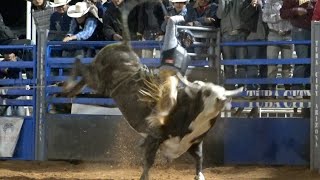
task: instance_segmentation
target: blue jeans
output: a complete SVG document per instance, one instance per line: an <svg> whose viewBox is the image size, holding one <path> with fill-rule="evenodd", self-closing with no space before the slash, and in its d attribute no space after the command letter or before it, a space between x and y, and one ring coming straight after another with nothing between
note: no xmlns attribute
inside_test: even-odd
<svg viewBox="0 0 320 180"><path fill-rule="evenodd" d="M247 56L247 47L245 46L224 46L223 45L222 50L223 59L229 59L227 60L236 59L245 59ZM221 37L222 42L241 42L246 41L247 33L243 32L239 32L238 34L232 35L231 35L227 33L222 34L222 39ZM225 79L235 78L235 66L224 66L224 75ZM241 78L245 78L246 77L246 73L245 72L246 66L240 65L241 66L237 66L237 77ZM233 89L236 87L233 85L225 85L225 88L231 90L229 89Z"/></svg>
<svg viewBox="0 0 320 180"><path fill-rule="evenodd" d="M265 65L259 65L261 66L255 65L247 65L246 68L246 72L247 78L258 78L259 70L260 68L260 78L266 78L267 76L267 66ZM267 54L266 53L266 47L264 46L248 46L248 59L266 59ZM258 89L258 85L254 84L248 84L247 87L248 90L254 90ZM261 85L262 89L264 89L266 85L262 84ZM252 40L255 41L263 41L261 40Z"/></svg>
<svg viewBox="0 0 320 180"><path fill-rule="evenodd" d="M302 40L310 40L311 38L311 30L309 29L305 29L294 27L293 26L292 33L292 39L293 41ZM310 65L302 64L295 64L294 67L293 74L293 78L303 78L310 77ZM295 49L297 56L297 58L310 58L311 56L311 46L309 45L295 45ZM296 84L292 86L292 89L296 90L300 89L304 89L303 85Z"/></svg>
<svg viewBox="0 0 320 180"><path fill-rule="evenodd" d="M293 50L293 45L289 44L290 45L269 45L267 48L267 58L270 59L278 59L279 55L279 52L281 52L281 58L279 61L281 61L281 59L286 59L292 58ZM291 34L283 35L281 35L275 32L271 31L270 31L268 35L268 41L287 41L292 40ZM292 66L293 65L287 64L282 64L282 70L281 72L282 78L286 78L290 77ZM267 76L270 78L276 78L278 73L278 69L277 65L268 65L268 71ZM275 84L268 86L268 89L272 89L275 90L276 84ZM291 85L285 84L284 86L286 90L287 90L291 89Z"/></svg>

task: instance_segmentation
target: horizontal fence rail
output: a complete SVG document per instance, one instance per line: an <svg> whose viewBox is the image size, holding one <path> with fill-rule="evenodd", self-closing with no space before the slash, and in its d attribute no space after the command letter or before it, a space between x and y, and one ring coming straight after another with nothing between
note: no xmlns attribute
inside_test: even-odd
<svg viewBox="0 0 320 180"><path fill-rule="evenodd" d="M1 73L4 77L4 79L0 79L0 101L1 115L6 117L1 119L7 119L9 124L10 119L19 118L23 119L23 123L19 135L17 144L16 144L14 153L12 157L1 158L1 159L24 160L35 160L35 148L36 144L35 140L36 136L36 115L35 111L37 103L36 102L37 76L36 78L37 70L37 60L36 55L37 53L35 45L0 45L0 54L13 53L18 57L18 61L5 59L5 55L0 63L0 69ZM12 73L8 74L6 72L11 70L15 69ZM0 135L5 136L5 133ZM1 141L0 143L5 143Z"/></svg>

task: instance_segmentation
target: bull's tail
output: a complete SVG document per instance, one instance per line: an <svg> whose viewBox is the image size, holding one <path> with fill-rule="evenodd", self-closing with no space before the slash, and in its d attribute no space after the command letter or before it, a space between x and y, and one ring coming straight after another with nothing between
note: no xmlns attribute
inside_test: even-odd
<svg viewBox="0 0 320 180"><path fill-rule="evenodd" d="M122 35L123 39L123 43L129 47L131 47L130 42L130 33L128 25L128 18L129 14L133 8L139 4L149 1L147 2L157 2L160 0L127 0L127 2L126 0L121 8L122 18L123 33Z"/></svg>

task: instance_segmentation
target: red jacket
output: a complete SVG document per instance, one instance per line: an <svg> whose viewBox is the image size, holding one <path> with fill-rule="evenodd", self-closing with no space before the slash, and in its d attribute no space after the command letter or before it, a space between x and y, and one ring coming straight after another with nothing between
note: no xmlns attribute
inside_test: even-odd
<svg viewBox="0 0 320 180"><path fill-rule="evenodd" d="M280 15L282 19L285 19L290 21L293 26L300 28L307 29L311 29L311 22L313 14L315 3L316 5L317 0L313 0L308 1L308 0L303 1L299 0L284 0L282 8L280 10ZM300 16L298 14L297 8L299 7L304 8L307 10L307 14ZM302 4L298 3L300 2L304 2Z"/></svg>
<svg viewBox="0 0 320 180"><path fill-rule="evenodd" d="M315 6L312 18L312 20L319 21L320 21L320 1L317 1L316 5Z"/></svg>

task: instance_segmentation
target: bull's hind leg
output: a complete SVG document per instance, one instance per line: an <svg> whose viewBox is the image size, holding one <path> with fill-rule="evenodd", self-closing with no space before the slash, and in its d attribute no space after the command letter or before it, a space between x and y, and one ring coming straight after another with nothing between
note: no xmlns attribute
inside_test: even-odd
<svg viewBox="0 0 320 180"><path fill-rule="evenodd" d="M203 156L202 149L203 141L199 142L201 143L194 144L190 147L188 151L194 158L196 162L196 173L195 180L205 180L205 178L203 174L202 173Z"/></svg>
<svg viewBox="0 0 320 180"><path fill-rule="evenodd" d="M140 178L140 180L148 180L149 178L149 171L152 166L154 163L157 151L160 145L160 139L155 138L149 135L150 136L147 136L143 144L144 152L144 153L143 172Z"/></svg>

